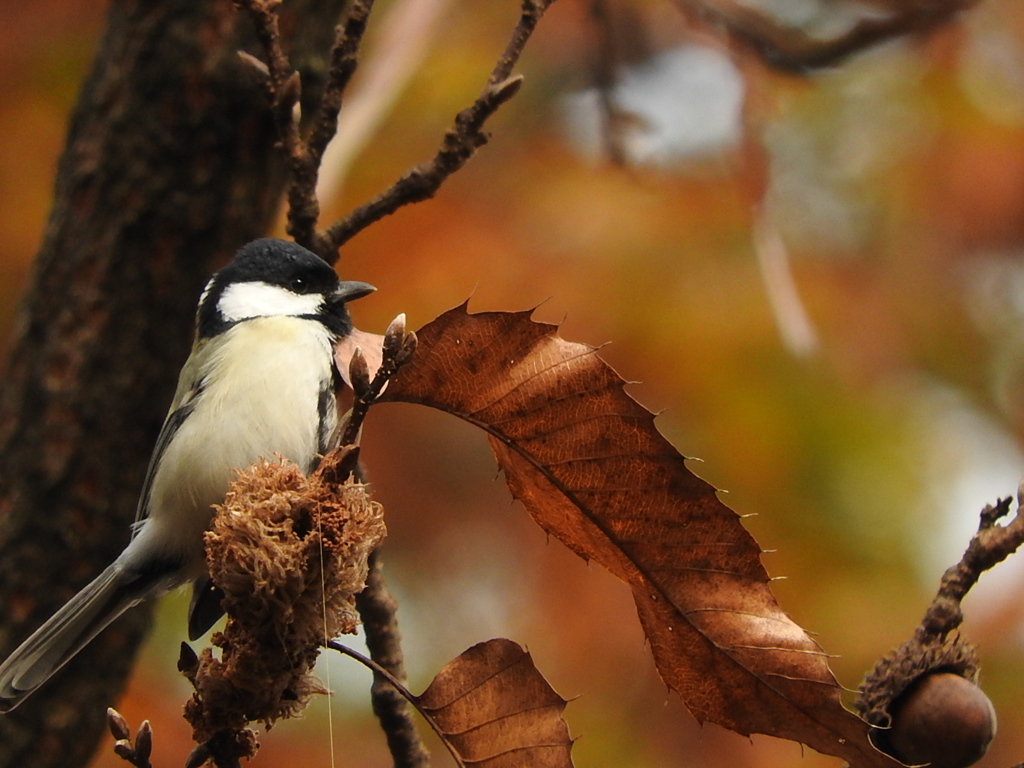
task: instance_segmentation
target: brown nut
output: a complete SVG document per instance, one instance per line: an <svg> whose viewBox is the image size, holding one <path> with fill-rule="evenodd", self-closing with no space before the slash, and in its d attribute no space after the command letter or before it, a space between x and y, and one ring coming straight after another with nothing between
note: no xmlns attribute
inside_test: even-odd
<svg viewBox="0 0 1024 768"><path fill-rule="evenodd" d="M930 768L965 768L977 762L985 753L996 731L996 715L990 700L977 685L955 673L940 672L923 676L914 683L897 699L892 708L892 726L887 740L895 757L910 765L930 764Z"/></svg>

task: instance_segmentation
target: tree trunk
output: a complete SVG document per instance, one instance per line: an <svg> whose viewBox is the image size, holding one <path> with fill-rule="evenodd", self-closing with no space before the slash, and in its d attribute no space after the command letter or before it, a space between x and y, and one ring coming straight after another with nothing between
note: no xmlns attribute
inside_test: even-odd
<svg viewBox="0 0 1024 768"><path fill-rule="evenodd" d="M235 53L242 46L256 54L249 25L227 0L114 0L94 63L72 117L66 147L59 165L52 213L16 324L0 404L0 659L117 555L127 542L145 466L190 343L195 304L205 278L243 243L267 232L278 208L284 181L264 89L243 67ZM116 705L149 622L150 610L135 609L117 622L21 707L0 719L0 766L75 768L89 761L102 731L106 706ZM287 4L281 27L289 34L308 98L315 98L343 0L309 0Z"/></svg>

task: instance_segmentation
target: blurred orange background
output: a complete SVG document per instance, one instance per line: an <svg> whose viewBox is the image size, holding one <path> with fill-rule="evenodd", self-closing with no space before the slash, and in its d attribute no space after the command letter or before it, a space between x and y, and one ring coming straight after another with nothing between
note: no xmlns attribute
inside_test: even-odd
<svg viewBox="0 0 1024 768"><path fill-rule="evenodd" d="M688 35L670 2L636 2L634 20L656 56L630 64L621 100L638 107L627 144L630 167L610 164L601 153L590 76L597 34L584 0L560 0L548 13L520 63L525 87L490 123L492 141L431 200L381 221L343 248L340 271L381 289L353 309L357 326L378 333L401 311L414 329L468 297L473 310L537 308L537 319L562 323L565 338L608 346L601 353L632 385L631 394L660 415L659 426L700 475L721 488L762 545L780 603L832 653L839 682L853 689L877 658L911 633L946 567L958 560L984 503L1015 493L1024 469L1024 12L1015 0L987 0L928 37L890 43L805 79L737 68L724 52ZM444 663L478 641L502 635L526 645L549 682L567 699L576 765L624 768L824 766L839 762L762 735L749 740L712 725L698 726L656 676L626 587L549 540L509 497L481 434L449 417L405 405L375 408L367 423L364 454L375 494L387 509L386 567L400 610L413 691L421 690ZM67 117L103 21L103 5L85 0L40 0L30 6L7 3L0 38L0 321L4 338L44 224ZM518 15L517 1L450 2L412 76L346 175L344 188L324 213L328 221L379 192L411 164L430 158L455 113L475 98ZM1023 555L984 577L966 604L965 637L981 646L982 682L999 711L1000 731L981 766L1005 766L1024 760L1024 642ZM368 705L369 675L340 657L321 670L337 694L261 737L260 766L331 765L358 768L391 765ZM155 767L180 765L192 746L180 710L189 690L173 667L184 624L185 597L169 597L121 710L133 725L148 717L155 727ZM366 55L377 55L395 1L378 3ZM734 94L750 93L745 135ZM752 146L766 151L767 187L759 200L763 173ZM95 766L122 766L107 744ZM662 123L658 107L675 109Z"/></svg>

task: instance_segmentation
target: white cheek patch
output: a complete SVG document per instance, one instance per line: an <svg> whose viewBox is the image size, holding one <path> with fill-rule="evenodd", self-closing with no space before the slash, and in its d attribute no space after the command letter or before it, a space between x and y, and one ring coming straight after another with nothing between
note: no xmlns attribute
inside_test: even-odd
<svg viewBox="0 0 1024 768"><path fill-rule="evenodd" d="M316 315L320 309L323 302L323 294L296 294L282 287L262 282L232 283L226 287L218 302L218 308L225 321L233 322L256 317L291 316Z"/></svg>

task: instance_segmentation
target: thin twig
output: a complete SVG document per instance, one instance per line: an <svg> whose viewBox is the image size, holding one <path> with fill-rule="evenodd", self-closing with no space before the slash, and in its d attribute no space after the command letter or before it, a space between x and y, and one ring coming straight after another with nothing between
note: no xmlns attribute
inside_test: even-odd
<svg viewBox="0 0 1024 768"><path fill-rule="evenodd" d="M336 253L338 248L368 226L404 206L431 198L449 176L461 169L472 155L490 139L483 131L485 121L517 92L522 82L521 77L509 77L528 40L544 13L555 0L523 0L520 19L503 54L499 58L481 94L472 105L458 113L454 124L445 135L440 149L431 161L415 166L383 193L350 213L317 236L316 252L323 256Z"/></svg>
<svg viewBox="0 0 1024 768"><path fill-rule="evenodd" d="M818 349L818 341L814 325L801 298L794 276L787 247L774 223L769 220L762 207L755 208L752 226L752 239L760 275L777 328L785 346L791 353L800 358L807 358Z"/></svg>
<svg viewBox="0 0 1024 768"><path fill-rule="evenodd" d="M554 0L522 0L521 7L521 17L502 55L498 60L488 80L488 85L495 86L507 80L519 58L528 40L533 33L547 9L553 4Z"/></svg>
<svg viewBox="0 0 1024 768"><path fill-rule="evenodd" d="M373 6L373 0L355 0L349 8L344 22L338 27L335 41L330 54L331 60L325 88L305 141L293 164L293 176L288 195L289 206L287 231L299 244L316 250L316 226L321 212L316 190L321 160L328 144L336 133L338 116L342 106L343 94L358 64L358 53Z"/></svg>
<svg viewBox="0 0 1024 768"><path fill-rule="evenodd" d="M429 764L429 755L419 739L408 704L402 697L401 681L405 680L404 661L396 619L397 605L385 585L379 553L375 550L369 557L366 586L356 597L356 607L363 622L368 646L374 661L388 672L375 677L371 692L372 705L384 731L396 768L423 768ZM415 355L417 340L415 333L406 333L406 319L403 313L390 323L382 341L380 366L372 378L366 358L357 347L349 361L348 374L355 401L339 426L341 451L349 451L350 461L339 462L342 474L359 473L357 443L365 416L396 372Z"/></svg>
<svg viewBox="0 0 1024 768"><path fill-rule="evenodd" d="M446 19L454 0L398 0L387 9L387 14L374 20L379 26L378 43L361 62L361 82L346 95L344 110L339 114L336 134L325 151L319 172L317 194L323 209L339 198L351 165L370 140L403 91L407 88L423 61L429 49L436 42L438 26Z"/></svg>
<svg viewBox="0 0 1024 768"><path fill-rule="evenodd" d="M396 617L397 605L385 584L379 550L370 555L366 588L356 598L356 606L363 623L367 643L373 662L369 665L375 672L371 693L373 709L381 724L396 768L424 768L429 765L429 754L421 742L413 721L410 705L418 706L403 684L406 678L401 640ZM432 720L424 714L433 729L438 730ZM340 650L332 640L327 646Z"/></svg>
<svg viewBox="0 0 1024 768"><path fill-rule="evenodd" d="M406 205L431 198L449 176L458 171L489 138L483 131L483 125L495 111L518 91L522 80L510 74L542 16L555 0L522 0L520 19L504 51L495 65L481 94L471 106L461 111L442 141L442 146L431 161L412 168L386 191L320 233L314 233L320 210L315 190L319 166L325 148L335 133L343 92L355 69L359 47L374 0L355 0L339 32L331 56L331 68L326 89L308 138L302 142L294 112L299 96L298 78L282 49L276 13L277 0L239 0L251 16L268 57L268 88L282 145L287 156L293 180L289 191L288 232L295 240L331 262L336 261L338 248L369 225Z"/></svg>
<svg viewBox="0 0 1024 768"><path fill-rule="evenodd" d="M391 379L415 354L418 342L415 332L406 332L406 318L404 313L397 316L389 325L383 338L380 366L371 379L367 361L358 347L349 361L349 378L354 396L353 405L338 425L339 437L336 443L340 446L353 446L357 444L362 425L370 407L375 403Z"/></svg>
<svg viewBox="0 0 1024 768"><path fill-rule="evenodd" d="M247 11L253 22L257 36L267 57L267 75L266 86L272 106L272 112L281 145L292 168L302 152L298 122L293 111L300 95L299 79L282 47L277 10L280 3L275 0L239 0L239 5Z"/></svg>
<svg viewBox="0 0 1024 768"><path fill-rule="evenodd" d="M331 64L324 93L320 103L318 113L311 126L307 141L311 163L317 167L326 147L335 134L338 116L342 105L342 97L357 67L359 48L367 27L367 23L375 0L354 0L342 25L338 27L336 40L331 52Z"/></svg>
<svg viewBox="0 0 1024 768"><path fill-rule="evenodd" d="M407 205L432 198L446 179L461 168L476 151L487 142L489 137L482 132L482 125L500 106L517 92L521 84L521 78L513 78L493 88L489 86L473 105L459 113L453 126L445 135L441 148L431 161L413 167L387 190L367 203L359 207L318 235L318 252L334 251L368 226Z"/></svg>
<svg viewBox="0 0 1024 768"><path fill-rule="evenodd" d="M957 14L975 4L979 0L943 0L909 3L890 15L879 18L865 18L854 24L847 32L830 39L819 39L793 28L781 26L773 19L734 0L676 0L676 4L686 16L702 27L719 28L734 42L754 51L765 64L782 71L802 74L813 70L834 66L851 56L887 40L933 29L948 21Z"/></svg>
<svg viewBox="0 0 1024 768"><path fill-rule="evenodd" d="M587 58L593 85L597 95L602 119L603 146L611 163L623 167L627 166L628 153L625 142L627 126L637 124L637 116L623 109L618 103L613 92L620 74L620 70L624 63L621 49L615 32L623 26L622 20L613 14L607 0L590 0L589 13L595 33L593 49Z"/></svg>
<svg viewBox="0 0 1024 768"><path fill-rule="evenodd" d="M976 650L956 632L963 620L961 602L983 573L1004 560L1024 543L1024 518L1019 510L1024 497L1024 483L1018 491L1018 512L1015 518L1004 526L997 523L1010 513L1011 499L1005 498L981 511L978 531L972 538L961 560L944 573L937 593L912 637L882 657L865 677L858 689L858 697L853 703L854 708L866 721L879 728L871 738L886 750L886 730L892 723L892 705L915 681L938 670L953 672L971 681L976 681L980 666Z"/></svg>
<svg viewBox="0 0 1024 768"><path fill-rule="evenodd" d="M301 82L282 47L277 10L279 0L239 0L241 6L249 13L268 60L266 84L281 145L286 157L291 175L288 197L288 219L287 230L297 243L316 251L318 242L315 234L320 208L316 193L316 186L320 163L325 149L336 131L338 114L341 108L343 94L357 66L359 49L373 5L373 0L354 0L343 22L338 26L331 52L327 82L305 140L301 135L296 109L301 93Z"/></svg>
<svg viewBox="0 0 1024 768"><path fill-rule="evenodd" d="M329 641L326 646L358 661L378 675L394 688L406 702L416 709L443 743L458 766L466 768L464 760L446 733L443 732L429 712L422 707L418 697L411 693L402 682L397 679L385 668L373 660L346 646L336 641Z"/></svg>
<svg viewBox="0 0 1024 768"><path fill-rule="evenodd" d="M1024 499L1024 485L1018 492L1018 512L1014 519L1005 525L996 524L1010 512L1011 498L1003 498L994 505L987 505L981 513L978 531L972 538L961 560L943 574L937 594L915 634L916 638L923 641L929 636L941 637L955 630L962 622L961 601L977 582L984 571L989 570L1015 552L1024 542L1024 516L1020 512L1020 506Z"/></svg>

